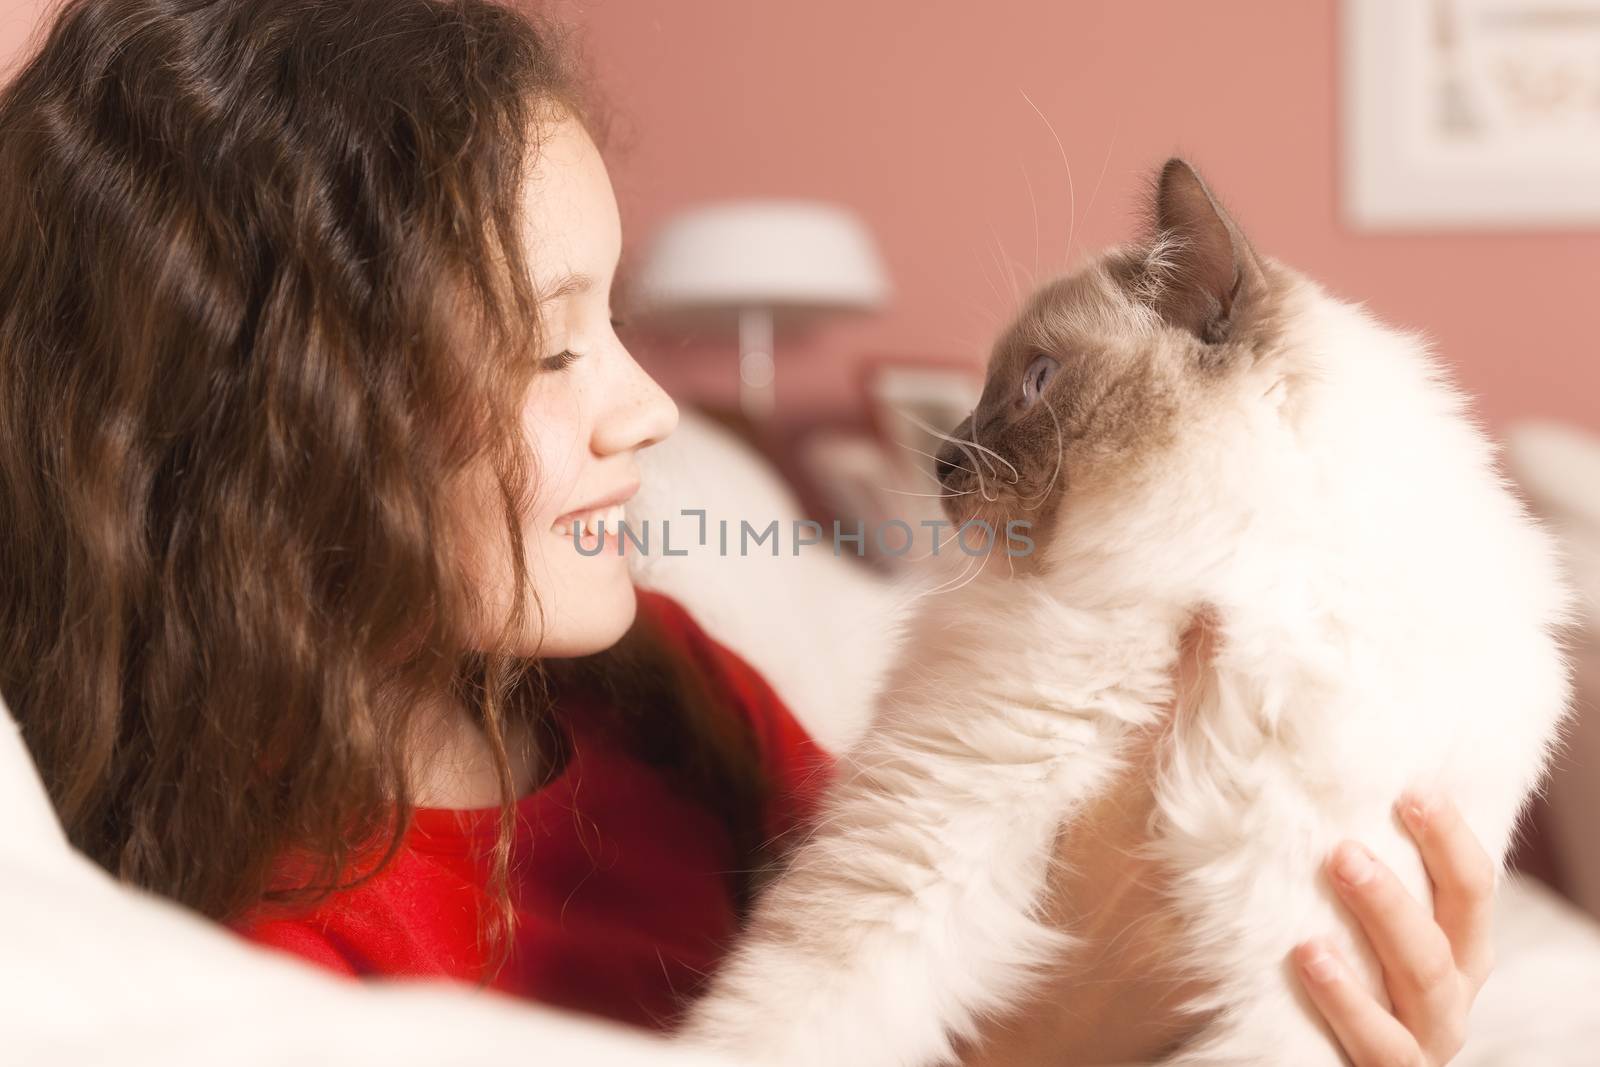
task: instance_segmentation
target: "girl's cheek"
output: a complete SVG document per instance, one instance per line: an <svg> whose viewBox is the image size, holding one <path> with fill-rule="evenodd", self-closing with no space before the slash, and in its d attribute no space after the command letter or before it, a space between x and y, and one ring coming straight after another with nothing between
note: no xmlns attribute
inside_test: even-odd
<svg viewBox="0 0 1600 1067"><path fill-rule="evenodd" d="M581 392L558 382L537 382L523 411L524 435L534 462L532 518L542 530L576 502L574 496L586 453L582 424Z"/></svg>

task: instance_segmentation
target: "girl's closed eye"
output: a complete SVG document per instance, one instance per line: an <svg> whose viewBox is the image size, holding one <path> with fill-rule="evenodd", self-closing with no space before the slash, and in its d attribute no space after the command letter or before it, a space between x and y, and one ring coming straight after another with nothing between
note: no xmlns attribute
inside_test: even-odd
<svg viewBox="0 0 1600 1067"><path fill-rule="evenodd" d="M541 359L541 368L548 371L559 371L565 369L581 358L581 354L567 349L555 355Z"/></svg>
<svg viewBox="0 0 1600 1067"><path fill-rule="evenodd" d="M565 369L581 358L582 354L569 349L565 349L552 356L544 358L540 364L541 368L548 371L557 371ZM626 325L626 320L620 317L612 316L609 321L613 332L622 330Z"/></svg>

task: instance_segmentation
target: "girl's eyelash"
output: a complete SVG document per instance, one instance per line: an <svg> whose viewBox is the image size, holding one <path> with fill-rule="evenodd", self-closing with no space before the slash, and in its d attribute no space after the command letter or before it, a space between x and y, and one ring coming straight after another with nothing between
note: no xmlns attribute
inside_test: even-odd
<svg viewBox="0 0 1600 1067"><path fill-rule="evenodd" d="M569 350L565 350L557 354L541 360L541 367L546 370L563 370L580 358L580 354ZM626 324L626 320L620 317L612 317L610 321L613 331L622 329Z"/></svg>

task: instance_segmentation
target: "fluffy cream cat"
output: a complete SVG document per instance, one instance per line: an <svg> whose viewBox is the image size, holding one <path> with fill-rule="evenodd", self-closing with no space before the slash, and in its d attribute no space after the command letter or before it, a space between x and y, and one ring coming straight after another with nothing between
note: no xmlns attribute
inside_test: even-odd
<svg viewBox="0 0 1600 1067"><path fill-rule="evenodd" d="M1420 339L1388 328L1283 265L1256 254L1189 165L1174 159L1159 173L1149 242L1110 253L1038 291L995 346L981 403L940 456L951 519L1032 520L1033 553L991 563L917 609L866 736L846 754L818 827L759 901L745 936L690 1017L685 1036L764 1063L864 1067L944 1063L983 1017L1016 1002L1041 964L1073 943L1037 920L1054 836L1110 781L1131 733L1161 717L1180 633L1202 605L1216 610L1220 647L1194 706L1177 725L1157 779L1153 837L1179 888L1170 899L1187 935L1173 950L1214 991L1189 1007L1212 1014L1172 1063L1335 1065L1344 1060L1284 962L1295 943L1329 934L1379 992L1377 963L1320 874L1325 855L1344 837L1367 842L1421 900L1430 892L1420 860L1391 809L1407 786L1448 791L1492 855L1504 858L1518 812L1539 777L1568 700L1567 668L1556 637L1569 609L1551 540L1528 516L1497 473L1492 449Z"/></svg>

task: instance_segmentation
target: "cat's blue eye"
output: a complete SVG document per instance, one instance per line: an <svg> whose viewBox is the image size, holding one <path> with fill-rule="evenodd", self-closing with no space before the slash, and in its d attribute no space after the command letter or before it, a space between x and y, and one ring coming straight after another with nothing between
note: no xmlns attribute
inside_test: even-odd
<svg viewBox="0 0 1600 1067"><path fill-rule="evenodd" d="M1033 359L1024 372L1022 382L1022 403L1024 407L1031 406L1042 394L1044 390L1059 368L1059 361L1048 355L1040 354Z"/></svg>

